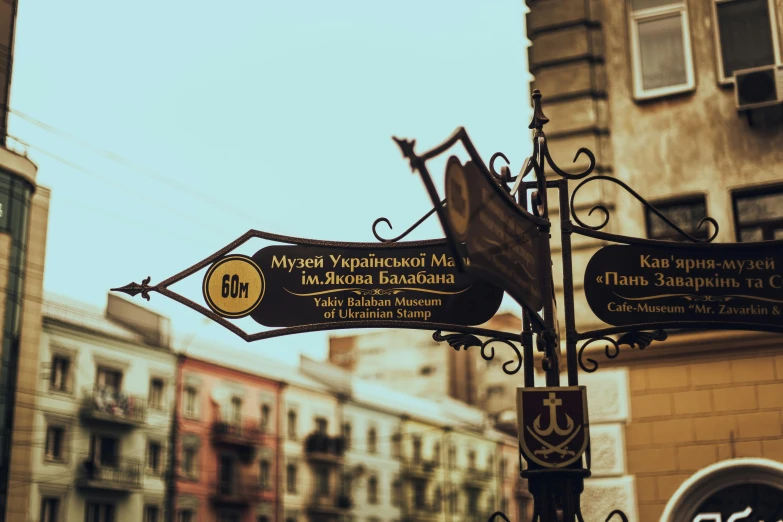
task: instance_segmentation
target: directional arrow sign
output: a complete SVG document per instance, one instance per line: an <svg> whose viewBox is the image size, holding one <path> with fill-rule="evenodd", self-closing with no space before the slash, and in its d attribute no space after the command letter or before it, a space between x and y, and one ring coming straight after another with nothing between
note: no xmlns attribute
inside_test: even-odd
<svg viewBox="0 0 783 522"><path fill-rule="evenodd" d="M496 182L470 162L463 166L457 158L452 156L447 163L445 188L447 203L447 219L457 240L465 243L470 263L469 268L476 271L505 290L521 305L534 312L539 311L543 305L541 290L543 285L540 255L546 239L532 220Z"/></svg>

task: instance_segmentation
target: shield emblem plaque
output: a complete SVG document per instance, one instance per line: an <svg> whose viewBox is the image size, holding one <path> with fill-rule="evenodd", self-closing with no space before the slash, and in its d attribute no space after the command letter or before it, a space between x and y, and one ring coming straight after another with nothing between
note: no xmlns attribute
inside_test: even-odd
<svg viewBox="0 0 783 522"><path fill-rule="evenodd" d="M579 460L586 449L589 441L589 433L586 390L584 386L565 387L517 388L517 413L520 448L526 459L546 468L562 468Z"/></svg>

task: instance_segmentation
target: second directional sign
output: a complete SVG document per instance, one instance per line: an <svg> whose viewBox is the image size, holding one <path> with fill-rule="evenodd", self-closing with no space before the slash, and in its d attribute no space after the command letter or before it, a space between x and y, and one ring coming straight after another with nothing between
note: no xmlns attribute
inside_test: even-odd
<svg viewBox="0 0 783 522"><path fill-rule="evenodd" d="M729 322L780 326L783 318L783 245L773 243L769 246L761 244L750 246L731 245L666 248L639 245L629 246L614 245L601 248L590 260L586 268L584 290L588 304L598 318L609 324L618 326L654 322Z"/></svg>

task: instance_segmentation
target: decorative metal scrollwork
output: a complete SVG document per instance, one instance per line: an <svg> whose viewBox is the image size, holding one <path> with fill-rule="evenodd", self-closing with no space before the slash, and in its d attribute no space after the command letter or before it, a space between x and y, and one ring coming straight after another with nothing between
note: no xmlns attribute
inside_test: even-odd
<svg viewBox="0 0 783 522"><path fill-rule="evenodd" d="M401 234L399 236L389 239L384 238L379 235L376 229L379 223L384 223L391 229L393 229L391 222L385 217L380 217L373 222L372 229L373 235L378 241L386 243L391 242L396 242L404 238L428 218L437 211L437 207L433 207L410 227ZM446 200L445 197L440 203L441 206L445 206Z"/></svg>
<svg viewBox="0 0 783 522"><path fill-rule="evenodd" d="M489 516L488 522L493 522L497 516L501 518L506 522L510 522L508 518L503 512L499 511L498 511Z"/></svg>
<svg viewBox="0 0 783 522"><path fill-rule="evenodd" d="M633 349L645 350L653 341L664 341L667 337L666 331L661 330L649 331L651 332L639 331L633 331L625 333L616 339L606 336L597 337L587 340L581 347L578 353L578 362L583 371L591 373L597 370L599 364L594 359L588 358L584 358L584 352L588 346L595 342L604 341L607 343L604 349L605 356L609 359L614 359L620 354L620 346L626 345Z"/></svg>
<svg viewBox="0 0 783 522"><path fill-rule="evenodd" d="M601 230L608 224L610 215L609 210L604 206L599 204L592 207L588 213L588 216L598 209L603 215L603 220L599 225L591 226L586 224L577 216L574 200L579 189L588 183L599 180L606 180L618 185L629 193L645 207L661 219L671 228L688 240L697 243L707 243L712 241L718 236L719 226L716 220L710 217L703 218L698 224L697 229L699 229L706 223L710 223L714 229L712 235L705 239L700 239L692 236L683 230L666 217L654 206L648 202L624 182L614 177L603 175L598 175L584 180L575 187L571 194L570 204L571 208L571 215L575 222L586 229L595 230Z"/></svg>
<svg viewBox="0 0 783 522"><path fill-rule="evenodd" d="M616 509L611 512L607 517L605 522L609 522L609 521L613 516L617 515L621 518L622 522L629 522L628 518L622 510Z"/></svg>
<svg viewBox="0 0 783 522"><path fill-rule="evenodd" d="M112 289L112 291L117 291L125 293L132 297L140 293L145 300L150 301L149 291L156 291L156 287L149 286L151 279L150 276L142 280L142 285L132 282L122 287Z"/></svg>
<svg viewBox="0 0 783 522"><path fill-rule="evenodd" d="M518 348L509 340L495 337L482 341L475 335L463 333L446 334L442 334L440 329L433 333L433 339L437 342L445 341L453 348L457 351L461 350L466 350L472 346L481 347L481 357L487 361L493 360L495 356L495 349L491 344L497 342L501 342L512 348L516 356L516 360L510 360L503 364L502 369L508 375L514 375L522 368L522 355ZM513 369L509 369L510 365L516 364ZM486 352L488 347L489 353Z"/></svg>

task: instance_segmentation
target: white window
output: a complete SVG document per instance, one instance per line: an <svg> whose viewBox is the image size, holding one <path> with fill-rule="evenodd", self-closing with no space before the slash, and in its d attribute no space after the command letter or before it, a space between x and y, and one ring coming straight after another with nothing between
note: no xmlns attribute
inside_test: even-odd
<svg viewBox="0 0 783 522"><path fill-rule="evenodd" d="M98 390L104 390L111 393L117 393L121 390L122 378L122 372L116 370L103 367L98 367L96 377L96 383Z"/></svg>
<svg viewBox="0 0 783 522"><path fill-rule="evenodd" d="M147 458L147 469L148 473L159 474L161 469L162 453L162 447L160 443L155 441L148 441Z"/></svg>
<svg viewBox="0 0 783 522"><path fill-rule="evenodd" d="M56 497L43 497L41 501L41 509L40 522L60 522L59 512L60 508L60 499Z"/></svg>
<svg viewBox="0 0 783 522"><path fill-rule="evenodd" d="M191 386L187 386L184 391L184 407L183 407L185 415L189 417L195 417L197 413L196 407L197 403L197 389Z"/></svg>
<svg viewBox="0 0 783 522"><path fill-rule="evenodd" d="M150 408L158 409L162 409L163 404L163 400L164 384L163 380L159 378L154 378L150 380L149 396L148 400Z"/></svg>
<svg viewBox="0 0 783 522"><path fill-rule="evenodd" d="M779 38L774 7L774 0L713 0L713 10L719 79L720 83L732 83L734 71L781 63L778 39Z"/></svg>
<svg viewBox="0 0 783 522"><path fill-rule="evenodd" d="M637 99L642 99L673 94L692 90L695 86L695 79L690 39L688 13L685 0L630 0L629 9L629 26L633 75L634 95Z"/></svg>
<svg viewBox="0 0 783 522"><path fill-rule="evenodd" d="M240 425L241 421L242 399L238 397L232 397L230 404L230 409L228 415L227 421L235 425Z"/></svg>
<svg viewBox="0 0 783 522"><path fill-rule="evenodd" d="M64 450L65 428L61 426L48 426L47 428L45 446L45 459L48 461L62 461L64 458Z"/></svg>
<svg viewBox="0 0 783 522"><path fill-rule="evenodd" d="M196 448L192 447L186 447L183 451L183 459L182 464L183 470L187 477L191 477L195 476L195 468L196 452Z"/></svg>
<svg viewBox="0 0 783 522"><path fill-rule="evenodd" d="M71 359L65 355L52 355L50 379L50 390L62 392L70 392L70 379Z"/></svg>

